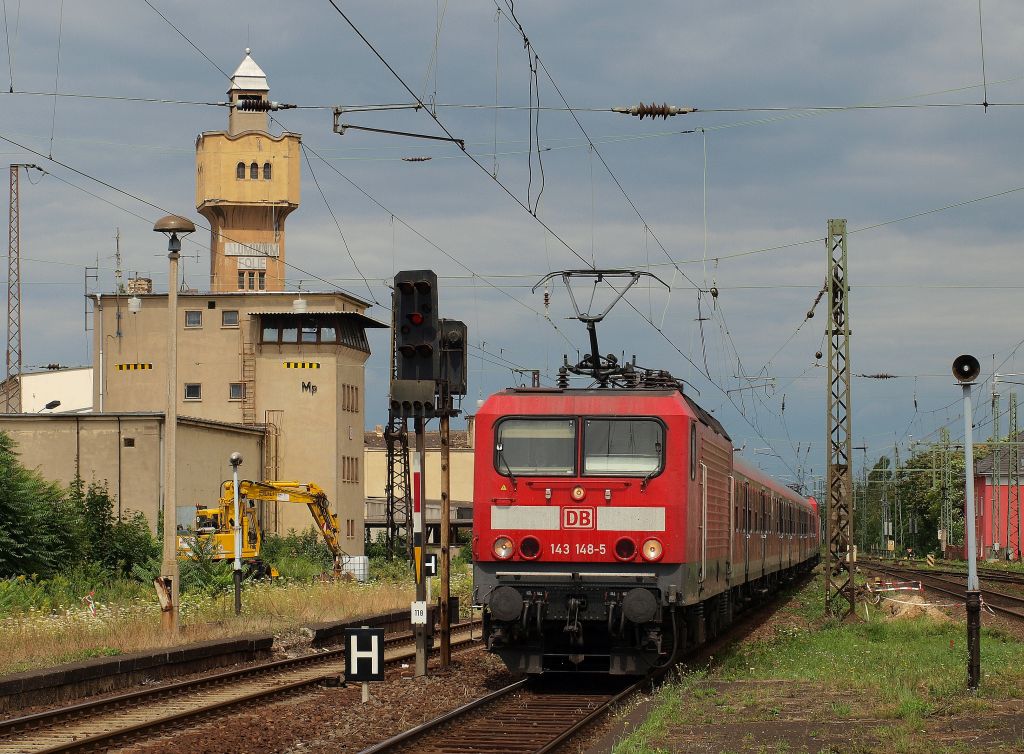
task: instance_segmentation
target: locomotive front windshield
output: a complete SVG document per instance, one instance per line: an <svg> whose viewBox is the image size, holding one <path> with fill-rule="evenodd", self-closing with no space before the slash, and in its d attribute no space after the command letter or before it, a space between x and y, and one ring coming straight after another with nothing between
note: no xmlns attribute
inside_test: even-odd
<svg viewBox="0 0 1024 754"><path fill-rule="evenodd" d="M664 443L664 428L661 423L651 419L587 419L585 423L584 440L584 475L625 475L652 474L661 468Z"/></svg>
<svg viewBox="0 0 1024 754"><path fill-rule="evenodd" d="M571 419L506 419L499 424L496 431L496 452L495 464L499 473L517 475L569 476L575 474L576 444L576 421Z"/></svg>

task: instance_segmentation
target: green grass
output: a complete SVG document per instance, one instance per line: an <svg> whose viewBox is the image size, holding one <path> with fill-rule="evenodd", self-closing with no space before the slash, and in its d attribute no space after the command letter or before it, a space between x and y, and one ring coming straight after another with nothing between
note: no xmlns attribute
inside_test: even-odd
<svg viewBox="0 0 1024 754"><path fill-rule="evenodd" d="M820 577L791 595L772 621L774 628L764 639L737 646L717 658L713 669L686 673L660 690L650 717L614 749L617 754L644 754L661 751L657 746L671 739L671 731L678 726L720 722L727 716L747 721L784 720L788 714L777 694L764 692L764 682L779 681L822 689L815 709L803 710L824 723L851 718L870 717L885 722L878 739L884 741L884 751L899 754L941 750L921 744L926 737L920 732L931 716L983 712L995 699L1018 698L1024 685L1024 644L996 630L982 629L982 686L975 695L966 691L966 633L963 624L939 622L928 618L891 620L874 610L869 621L838 622L825 615ZM757 751L756 746L736 741L737 750ZM736 682L735 688L721 687L722 683ZM780 694L788 687L779 683ZM941 751L960 751L954 746Z"/></svg>

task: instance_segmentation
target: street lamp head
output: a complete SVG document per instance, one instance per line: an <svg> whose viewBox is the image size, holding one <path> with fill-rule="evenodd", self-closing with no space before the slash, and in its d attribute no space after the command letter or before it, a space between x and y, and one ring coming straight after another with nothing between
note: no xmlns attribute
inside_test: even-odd
<svg viewBox="0 0 1024 754"><path fill-rule="evenodd" d="M954 377L962 384L973 383L980 373L980 363L976 358L970 355L965 354L957 357L953 362L952 369Z"/></svg>
<svg viewBox="0 0 1024 754"><path fill-rule="evenodd" d="M168 215L158 220L154 225L153 231L163 233L168 236L168 249L170 258L177 258L181 245L179 235L186 235L194 232L195 228L194 224L186 218L174 215Z"/></svg>
<svg viewBox="0 0 1024 754"><path fill-rule="evenodd" d="M243 459L241 453L236 451L231 454L229 458L229 461L232 467L235 468L242 464Z"/></svg>

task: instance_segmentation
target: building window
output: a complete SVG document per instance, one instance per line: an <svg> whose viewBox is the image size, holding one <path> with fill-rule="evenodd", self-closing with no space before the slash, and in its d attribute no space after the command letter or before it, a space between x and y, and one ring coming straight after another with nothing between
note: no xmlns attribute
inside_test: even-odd
<svg viewBox="0 0 1024 754"><path fill-rule="evenodd" d="M358 462L358 458L354 457L342 456L342 483L359 483Z"/></svg>
<svg viewBox="0 0 1024 754"><path fill-rule="evenodd" d="M342 402L342 410L347 412L358 413L359 409L359 387L351 385L343 385Z"/></svg>
<svg viewBox="0 0 1024 754"><path fill-rule="evenodd" d="M250 271L246 274L248 274L248 290L255 290L255 271Z"/></svg>
<svg viewBox="0 0 1024 754"><path fill-rule="evenodd" d="M355 523L354 519L346 519L346 537L349 539L355 539Z"/></svg>
<svg viewBox="0 0 1024 754"><path fill-rule="evenodd" d="M272 169L271 164L268 162L263 165L263 180L270 180L272 176Z"/></svg>
<svg viewBox="0 0 1024 754"><path fill-rule="evenodd" d="M245 179L245 164L242 162L238 162L236 168L236 179L243 180Z"/></svg>
<svg viewBox="0 0 1024 754"><path fill-rule="evenodd" d="M261 271L262 272L258 272L258 290L266 290L266 273Z"/></svg>
<svg viewBox="0 0 1024 754"><path fill-rule="evenodd" d="M186 383L184 386L184 400L201 400L201 383Z"/></svg>
<svg viewBox="0 0 1024 754"><path fill-rule="evenodd" d="M200 328L202 325L202 310L185 310L185 328Z"/></svg>
<svg viewBox="0 0 1024 754"><path fill-rule="evenodd" d="M240 382L238 383L229 383L229 401L240 401L244 399L245 393L245 384Z"/></svg>
<svg viewBox="0 0 1024 754"><path fill-rule="evenodd" d="M253 162L250 166L250 179L257 180L259 177L259 168L257 163Z"/></svg>
<svg viewBox="0 0 1024 754"><path fill-rule="evenodd" d="M350 348L368 353L369 347L363 327L337 314L322 313L300 317L289 315L265 315L261 317L262 343L298 343L341 344Z"/></svg>
<svg viewBox="0 0 1024 754"><path fill-rule="evenodd" d="M222 327L230 327L234 328L239 326L239 312L236 310L222 310Z"/></svg>
<svg viewBox="0 0 1024 754"><path fill-rule="evenodd" d="M238 275L238 289L243 291L244 287L245 277L245 273L239 270Z"/></svg>
<svg viewBox="0 0 1024 754"><path fill-rule="evenodd" d="M131 448L135 447L135 438L131 437L124 437L123 440L123 446L127 448Z"/></svg>

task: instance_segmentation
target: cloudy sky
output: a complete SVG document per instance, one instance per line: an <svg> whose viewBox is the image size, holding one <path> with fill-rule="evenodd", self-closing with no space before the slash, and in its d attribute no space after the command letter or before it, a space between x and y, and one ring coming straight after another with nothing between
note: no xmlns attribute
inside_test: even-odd
<svg viewBox="0 0 1024 754"><path fill-rule="evenodd" d="M165 240L151 232L152 221L171 211L202 220L194 210L194 139L199 132L226 127L225 91L248 46L269 77L272 99L302 107L277 113L275 128L300 132L323 198L303 164L302 206L288 220L289 287L325 290L335 286L384 303L395 270L430 267L440 274L443 315L467 321L472 336L469 410L481 397L521 380L513 368L539 368L549 383L565 352L575 361L588 344L562 287L552 285L549 305L529 288L549 270L595 266L649 269L672 287L637 286L600 329L602 348L683 376L754 461L787 479L823 473L825 362L814 357L823 344L824 310L803 321L825 275L827 219L848 219L854 373L898 376L854 381L853 435L872 461L898 443L934 439L944 422L962 434L948 363L960 352L976 353L988 373L1024 372L1020 309L1023 176L1020 123L1024 92L1024 4L1010 0L982 1L973 0L881 2L598 2L515 2L514 14L531 42L527 51L507 0L469 0L338 2L340 8L416 95L437 105L436 116L479 164L451 144L361 132L333 133L331 108L410 103L414 99L328 0L303 2L159 0L6 0L0 74L0 150L8 162L36 162L50 174L22 181L21 214L26 364L91 362L83 321L83 267L99 264L101 289L113 289L115 234L119 227L125 269L150 276L166 291ZM353 125L444 135L427 112L395 111L346 113ZM607 108L651 100L700 109L697 113L653 122L610 113ZM208 234L198 232L185 265L186 281L198 289L206 284ZM387 335L373 333L370 379L386 376ZM987 382L979 395L978 437L992 432ZM368 394L368 423L384 420L384 393ZM545 110L530 112L531 91Z"/></svg>

